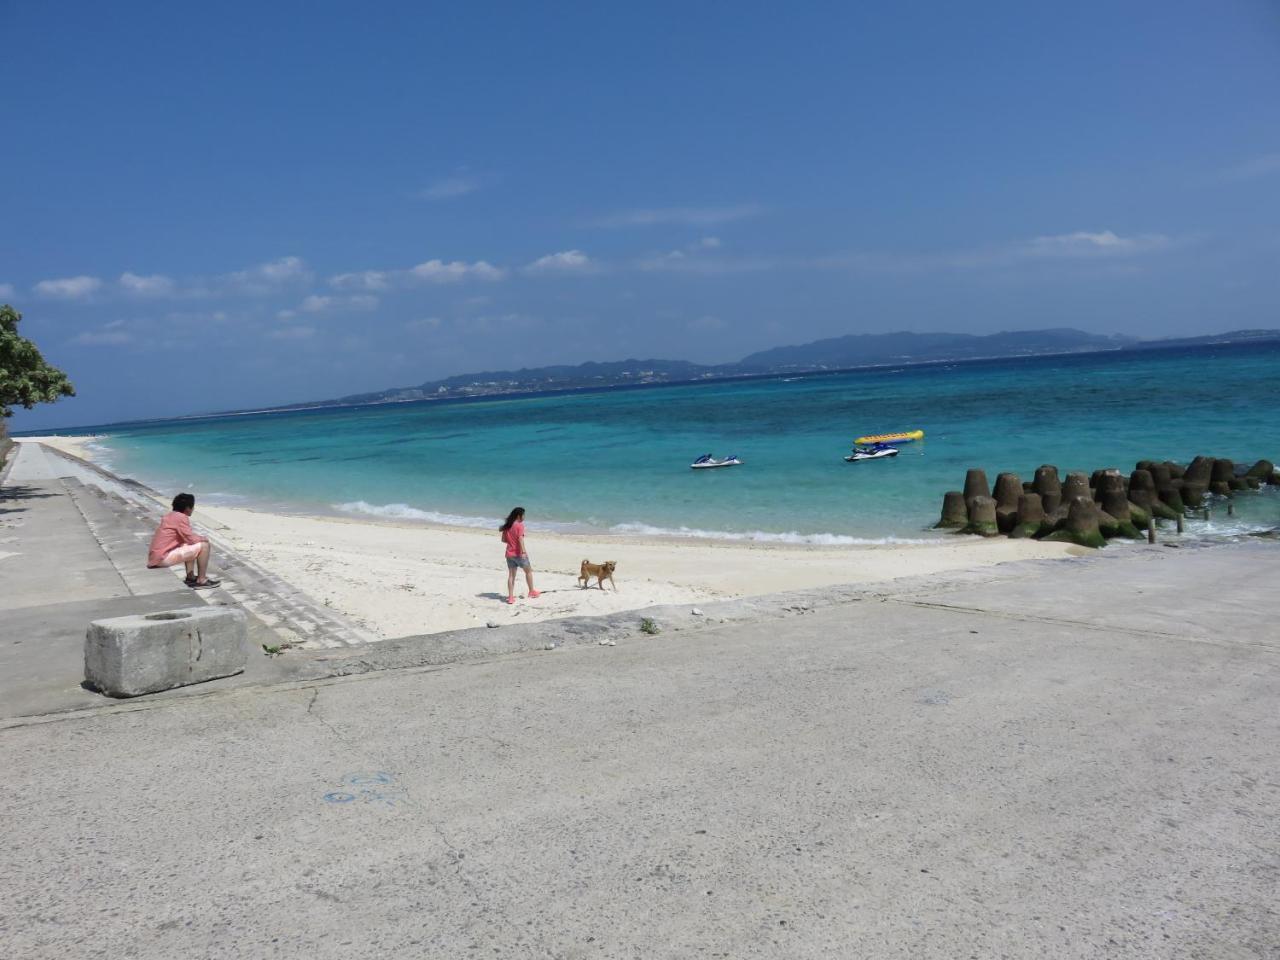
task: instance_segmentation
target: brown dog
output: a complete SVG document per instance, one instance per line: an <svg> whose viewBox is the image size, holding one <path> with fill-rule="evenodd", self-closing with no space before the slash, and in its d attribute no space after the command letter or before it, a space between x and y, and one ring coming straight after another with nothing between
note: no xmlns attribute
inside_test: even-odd
<svg viewBox="0 0 1280 960"><path fill-rule="evenodd" d="M616 567L616 561L607 561L602 564L593 564L588 560L584 559L581 566L579 580L581 587L585 588L589 586L589 582L592 576L597 577L598 585L602 591L604 579L608 579L616 592L617 588L613 578L613 573Z"/></svg>

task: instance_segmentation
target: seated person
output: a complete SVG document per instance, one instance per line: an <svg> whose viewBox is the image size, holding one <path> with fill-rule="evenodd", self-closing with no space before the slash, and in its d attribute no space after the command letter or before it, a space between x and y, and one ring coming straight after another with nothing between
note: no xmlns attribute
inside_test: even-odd
<svg viewBox="0 0 1280 960"><path fill-rule="evenodd" d="M206 576L211 551L208 539L194 534L190 522L190 517L194 509L195 499L191 493L181 493L173 498L172 511L163 518L151 541L147 564L149 568L171 567L181 562L185 565L187 574L185 581L187 585L196 589L207 589L219 585L220 581Z"/></svg>

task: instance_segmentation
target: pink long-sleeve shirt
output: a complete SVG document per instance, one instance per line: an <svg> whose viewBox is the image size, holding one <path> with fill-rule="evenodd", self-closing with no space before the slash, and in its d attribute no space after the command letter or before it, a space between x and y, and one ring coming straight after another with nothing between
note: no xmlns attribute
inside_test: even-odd
<svg viewBox="0 0 1280 960"><path fill-rule="evenodd" d="M168 553L180 546L204 542L206 538L197 535L193 532L189 517L184 513L177 511L171 511L163 518L152 539L148 555L148 566L153 567L160 566Z"/></svg>

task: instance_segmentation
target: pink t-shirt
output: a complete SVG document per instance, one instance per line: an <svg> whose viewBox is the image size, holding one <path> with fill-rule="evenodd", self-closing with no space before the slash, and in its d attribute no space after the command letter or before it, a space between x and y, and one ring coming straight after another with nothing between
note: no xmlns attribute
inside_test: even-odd
<svg viewBox="0 0 1280 960"><path fill-rule="evenodd" d="M184 513L177 511L171 511L163 518L152 539L148 555L148 567L160 566L169 552L181 546L203 542L205 538L196 535L192 530L189 517Z"/></svg>
<svg viewBox="0 0 1280 960"><path fill-rule="evenodd" d="M504 532L502 538L506 545L505 556L510 557L517 557L521 555L521 543L525 530L523 521L516 521Z"/></svg>

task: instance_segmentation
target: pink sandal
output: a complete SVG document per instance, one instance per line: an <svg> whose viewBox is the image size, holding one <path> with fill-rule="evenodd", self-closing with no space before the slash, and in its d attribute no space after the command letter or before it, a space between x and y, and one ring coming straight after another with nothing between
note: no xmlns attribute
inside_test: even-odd
<svg viewBox="0 0 1280 960"><path fill-rule="evenodd" d="M541 592L536 590L530 590L528 594L529 598L538 598L541 594Z"/></svg>
<svg viewBox="0 0 1280 960"><path fill-rule="evenodd" d="M515 597L513 596L508 596L507 600L506 601L507 604L514 604L515 602Z"/></svg>

